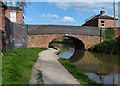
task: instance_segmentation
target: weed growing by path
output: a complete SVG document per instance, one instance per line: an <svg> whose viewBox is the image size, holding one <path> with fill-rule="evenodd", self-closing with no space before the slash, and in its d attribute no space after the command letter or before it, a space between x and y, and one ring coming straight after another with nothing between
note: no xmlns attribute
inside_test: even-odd
<svg viewBox="0 0 120 86"><path fill-rule="evenodd" d="M41 85L45 84L44 83L42 77L42 72L39 70L37 70L37 83Z"/></svg>

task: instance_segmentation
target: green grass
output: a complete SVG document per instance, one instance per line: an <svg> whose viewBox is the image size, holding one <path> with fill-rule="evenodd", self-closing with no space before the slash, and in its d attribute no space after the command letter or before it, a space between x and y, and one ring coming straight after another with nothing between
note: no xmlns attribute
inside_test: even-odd
<svg viewBox="0 0 120 86"><path fill-rule="evenodd" d="M59 61L73 76L77 79L80 83L81 84L85 86L101 86L103 85L99 84L96 82L88 78L88 76L86 75L78 69L72 64L71 64L69 60L64 58L60 58Z"/></svg>
<svg viewBox="0 0 120 86"><path fill-rule="evenodd" d="M16 48L18 49L14 49L8 50L3 52L4 54L2 58L2 68L3 66L2 71L3 76L2 80L2 84L28 84L32 70L33 67L35 63L38 58L38 53L44 50L46 50L46 48Z"/></svg>
<svg viewBox="0 0 120 86"><path fill-rule="evenodd" d="M1 86L2 82L2 55L0 55L0 86ZM1 53L1 52L0 51L0 53Z"/></svg>

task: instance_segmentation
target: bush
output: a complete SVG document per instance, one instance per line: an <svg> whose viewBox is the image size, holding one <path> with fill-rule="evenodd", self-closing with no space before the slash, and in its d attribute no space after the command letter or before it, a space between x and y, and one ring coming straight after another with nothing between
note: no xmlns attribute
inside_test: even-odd
<svg viewBox="0 0 120 86"><path fill-rule="evenodd" d="M115 54L120 54L120 38L116 39L110 40L109 41L105 41L92 47L87 50L89 51L98 52L102 53Z"/></svg>
<svg viewBox="0 0 120 86"><path fill-rule="evenodd" d="M114 38L114 32L113 28L109 27L110 28L106 28L104 33L103 34L103 40L105 41L109 40L113 40Z"/></svg>

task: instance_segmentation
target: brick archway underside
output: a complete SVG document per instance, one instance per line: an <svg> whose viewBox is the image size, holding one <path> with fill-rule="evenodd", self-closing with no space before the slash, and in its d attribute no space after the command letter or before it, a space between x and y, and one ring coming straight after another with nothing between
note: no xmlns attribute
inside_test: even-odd
<svg viewBox="0 0 120 86"><path fill-rule="evenodd" d="M99 43L100 42L99 39L100 39L99 36L95 36L85 35L80 35L76 34L78 35L74 34L47 34L43 35L27 35L27 47L44 47L48 48L49 44L52 40L61 36L66 36L70 38L74 41L75 45L75 48L81 48L81 44L82 46L83 44L82 49L84 48L88 48L94 45Z"/></svg>

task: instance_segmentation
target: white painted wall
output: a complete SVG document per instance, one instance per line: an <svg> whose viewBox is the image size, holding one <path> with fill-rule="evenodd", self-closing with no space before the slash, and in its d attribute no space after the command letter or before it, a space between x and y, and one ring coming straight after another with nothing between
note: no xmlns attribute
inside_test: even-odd
<svg viewBox="0 0 120 86"><path fill-rule="evenodd" d="M10 19L12 22L16 22L16 12L10 12Z"/></svg>

